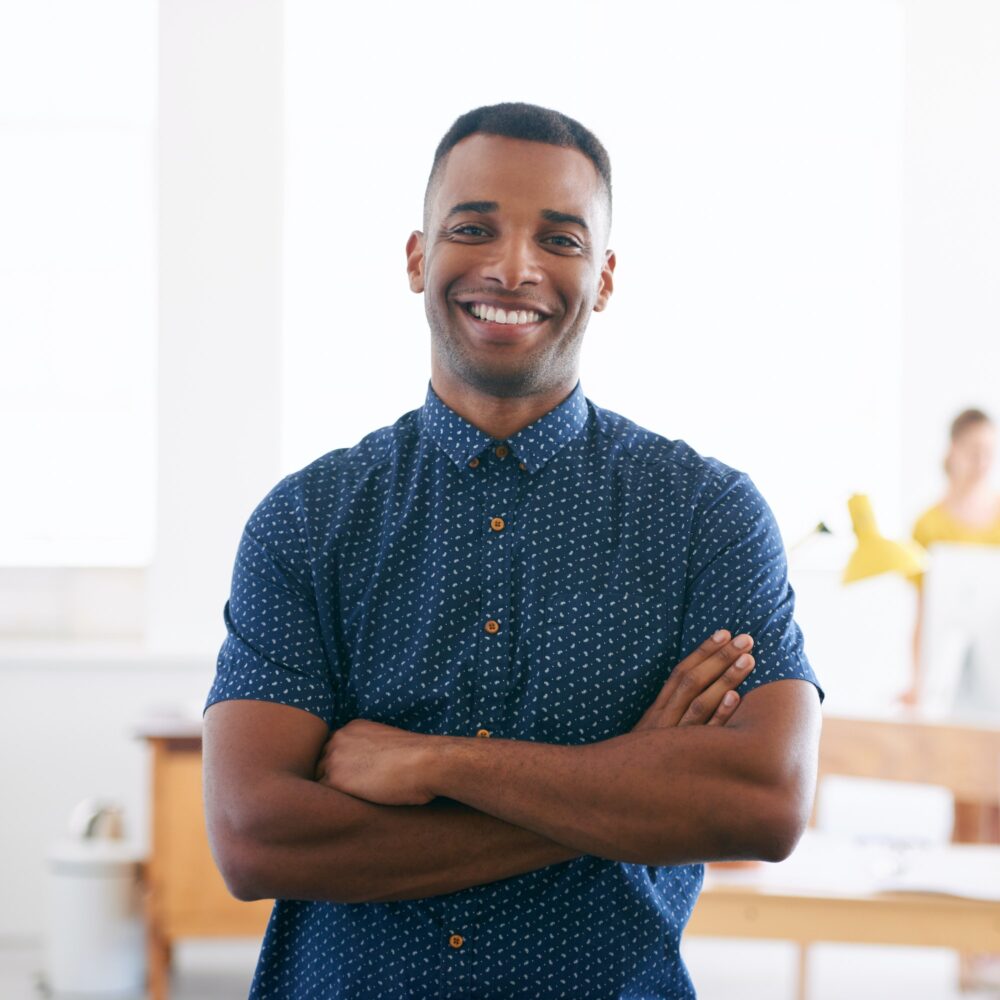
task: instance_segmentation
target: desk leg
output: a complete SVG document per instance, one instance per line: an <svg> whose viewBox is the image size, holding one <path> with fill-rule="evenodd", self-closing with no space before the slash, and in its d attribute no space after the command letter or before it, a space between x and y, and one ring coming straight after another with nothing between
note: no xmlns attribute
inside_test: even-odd
<svg viewBox="0 0 1000 1000"><path fill-rule="evenodd" d="M798 946L797 967L796 1000L807 1000L808 992L808 965L809 949L810 945L801 941Z"/></svg>
<svg viewBox="0 0 1000 1000"><path fill-rule="evenodd" d="M148 926L147 943L148 995L149 1000L169 1000L169 982L171 951L170 943L160 932L154 921L150 921Z"/></svg>
<svg viewBox="0 0 1000 1000"><path fill-rule="evenodd" d="M964 801L955 801L953 835L951 840L955 843L1000 843L1000 808L994 803L984 803ZM981 980L980 959L985 957L976 953L960 952L959 989L964 992L982 988L984 984Z"/></svg>

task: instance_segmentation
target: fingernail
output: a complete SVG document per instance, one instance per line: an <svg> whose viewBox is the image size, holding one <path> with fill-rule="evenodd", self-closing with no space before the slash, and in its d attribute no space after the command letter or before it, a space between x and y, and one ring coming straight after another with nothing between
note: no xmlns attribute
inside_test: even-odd
<svg viewBox="0 0 1000 1000"><path fill-rule="evenodd" d="M737 696L735 692L731 691L726 693L723 699L723 703L726 707L730 707L737 701Z"/></svg>
<svg viewBox="0 0 1000 1000"><path fill-rule="evenodd" d="M716 643L722 642L725 638L726 634L725 630L719 630L711 636Z"/></svg>
<svg viewBox="0 0 1000 1000"><path fill-rule="evenodd" d="M745 649L749 647L751 643L750 637L745 635L741 635L734 640L733 645L739 649Z"/></svg>

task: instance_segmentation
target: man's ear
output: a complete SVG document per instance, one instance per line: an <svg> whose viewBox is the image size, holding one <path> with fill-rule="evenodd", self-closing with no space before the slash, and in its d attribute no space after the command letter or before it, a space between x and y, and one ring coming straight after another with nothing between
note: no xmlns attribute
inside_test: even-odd
<svg viewBox="0 0 1000 1000"><path fill-rule="evenodd" d="M407 271L411 290L416 293L424 292L424 234L420 231L413 231L407 241L406 245Z"/></svg>
<svg viewBox="0 0 1000 1000"><path fill-rule="evenodd" d="M604 264L602 268L597 300L594 306L594 311L603 311L613 291L613 273L617 258L612 250L607 250Z"/></svg>

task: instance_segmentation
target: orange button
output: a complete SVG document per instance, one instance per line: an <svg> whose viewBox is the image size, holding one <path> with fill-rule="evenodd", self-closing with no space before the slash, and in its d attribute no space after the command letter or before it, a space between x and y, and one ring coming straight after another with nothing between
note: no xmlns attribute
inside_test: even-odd
<svg viewBox="0 0 1000 1000"><path fill-rule="evenodd" d="M454 934L449 937L449 943L452 948L458 949L464 944L464 938L458 934Z"/></svg>
<svg viewBox="0 0 1000 1000"><path fill-rule="evenodd" d="M519 465L519 469L523 471L527 470L526 469L526 465L524 462L520 462Z"/></svg>
<svg viewBox="0 0 1000 1000"><path fill-rule="evenodd" d="M473 457L468 463L469 467L474 468L478 467L480 461L477 457Z"/></svg>
<svg viewBox="0 0 1000 1000"><path fill-rule="evenodd" d="M477 731L476 736L483 738L488 738L492 735L489 730L482 728Z"/></svg>
<svg viewBox="0 0 1000 1000"><path fill-rule="evenodd" d="M490 634L496 634L500 629L500 624L495 620L491 619L486 622L484 627L486 632Z"/></svg>
<svg viewBox="0 0 1000 1000"><path fill-rule="evenodd" d="M493 531L500 532L505 528L505 522L503 518L499 517L495 517L491 519L490 525Z"/></svg>
<svg viewBox="0 0 1000 1000"><path fill-rule="evenodd" d="M502 459L506 458L509 453L508 447L504 445L500 445L495 449L495 453L498 458Z"/></svg>

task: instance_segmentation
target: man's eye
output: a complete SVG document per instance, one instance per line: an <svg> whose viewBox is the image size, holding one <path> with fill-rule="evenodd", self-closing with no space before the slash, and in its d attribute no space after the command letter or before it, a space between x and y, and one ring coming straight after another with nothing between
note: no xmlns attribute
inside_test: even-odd
<svg viewBox="0 0 1000 1000"><path fill-rule="evenodd" d="M565 240L566 242L558 245L568 247L579 248L580 244L575 240L569 237L562 235L555 235L549 238L551 239L558 240Z"/></svg>
<svg viewBox="0 0 1000 1000"><path fill-rule="evenodd" d="M485 230L480 226L476 224L464 224L456 227L451 231L454 233L459 233L470 229L477 230L481 233L485 233ZM475 233L471 235L479 235Z"/></svg>

